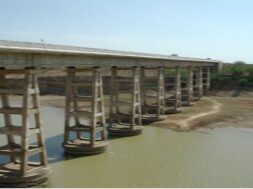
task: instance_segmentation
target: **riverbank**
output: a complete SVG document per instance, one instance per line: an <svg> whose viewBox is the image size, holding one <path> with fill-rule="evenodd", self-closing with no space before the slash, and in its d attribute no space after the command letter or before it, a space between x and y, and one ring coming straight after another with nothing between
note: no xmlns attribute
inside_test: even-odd
<svg viewBox="0 0 253 189"><path fill-rule="evenodd" d="M199 128L209 128L213 129L214 128L226 127L249 128L253 128L253 105L252 107L253 102L253 98L247 97L230 97L226 96L224 97L206 97L195 103L195 105L191 107L184 107L184 111L182 113L173 115L168 115L167 120L161 122L153 123L154 126L160 127L167 128L179 131L188 131ZM217 124L211 124L215 122Z"/></svg>
<svg viewBox="0 0 253 189"><path fill-rule="evenodd" d="M183 113L168 115L166 121L156 122L151 125L158 127L166 128L178 131L188 131L203 127L206 128L229 127L248 128L253 128L253 105L253 98L247 95L236 97L231 97L230 95L226 95L223 92L219 97L215 96L202 98L200 101L195 102L194 106L188 107L184 107ZM41 96L41 104L44 106L54 107L63 109L65 105L65 96L46 95L48 96ZM109 110L109 96L105 96L106 115L108 116ZM88 105L82 102L81 106L84 108ZM22 97L14 97L18 100Z"/></svg>
<svg viewBox="0 0 253 189"><path fill-rule="evenodd" d="M165 121L162 121L158 123L154 123L153 125L160 127L168 128L176 130L184 131L188 131L194 128L201 126L200 124L202 124L202 126L212 123L216 120L214 116L220 113L221 111L222 104L216 100L214 99L206 98L201 101L201 103L197 103L198 108L187 108L189 109L183 111L179 116L175 115L169 116L168 117ZM205 123L203 122L205 119Z"/></svg>

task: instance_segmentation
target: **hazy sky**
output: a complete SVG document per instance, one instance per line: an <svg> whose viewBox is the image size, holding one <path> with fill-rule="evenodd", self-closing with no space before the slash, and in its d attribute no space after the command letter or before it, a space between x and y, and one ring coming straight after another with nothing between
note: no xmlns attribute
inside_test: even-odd
<svg viewBox="0 0 253 189"><path fill-rule="evenodd" d="M0 0L0 39L39 42L43 38L45 42L59 44L132 51L168 54L176 53L181 56L219 59L225 61L230 61L243 60L253 64L253 0L21 0Z"/></svg>

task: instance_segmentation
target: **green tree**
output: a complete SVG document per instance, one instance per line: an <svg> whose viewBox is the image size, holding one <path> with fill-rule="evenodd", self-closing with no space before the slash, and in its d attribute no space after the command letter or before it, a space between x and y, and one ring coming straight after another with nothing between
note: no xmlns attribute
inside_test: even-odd
<svg viewBox="0 0 253 189"><path fill-rule="evenodd" d="M238 61L234 63L231 68L232 74L236 77L240 77L246 74L247 72L247 65L244 63L246 62Z"/></svg>

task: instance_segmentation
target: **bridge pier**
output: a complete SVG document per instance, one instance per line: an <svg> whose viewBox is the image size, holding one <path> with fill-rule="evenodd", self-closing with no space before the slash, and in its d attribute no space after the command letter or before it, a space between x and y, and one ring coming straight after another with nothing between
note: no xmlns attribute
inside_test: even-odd
<svg viewBox="0 0 253 189"><path fill-rule="evenodd" d="M176 67L176 78L175 83L176 91L175 89L176 105L176 110L177 112L181 112L181 105L182 107L181 100L182 96L181 89L181 69L178 65L178 67Z"/></svg>
<svg viewBox="0 0 253 189"><path fill-rule="evenodd" d="M143 127L142 128L141 109L140 84L140 68L138 67L126 68L122 68L112 67L111 88L111 95L110 118L110 123L108 129L110 135L115 136L130 136L137 135L141 134Z"/></svg>
<svg viewBox="0 0 253 189"><path fill-rule="evenodd" d="M211 76L210 67L206 67L203 71L203 93L205 96L208 95L208 94L210 90Z"/></svg>
<svg viewBox="0 0 253 189"><path fill-rule="evenodd" d="M182 111L181 106L181 70L179 66L176 67L171 69L172 68L167 68L166 71L168 76L166 76L165 89L166 87L165 93L166 93L165 97L165 101L166 105L170 110L166 111L166 113L178 113Z"/></svg>
<svg viewBox="0 0 253 189"><path fill-rule="evenodd" d="M200 100L203 96L203 69L202 67L198 67L195 69L194 76L194 99L195 101Z"/></svg>
<svg viewBox="0 0 253 189"><path fill-rule="evenodd" d="M140 68L138 67L126 68L122 68L112 67L111 86L111 96L110 117L110 121L108 129L110 135L115 136L131 136L141 134L143 128L142 125L141 101L140 92Z"/></svg>
<svg viewBox="0 0 253 189"><path fill-rule="evenodd" d="M66 153L77 155L89 155L101 153L105 151L108 144L107 139L105 120L104 100L103 95L103 85L102 78L99 67L95 67L91 68L85 69L68 68L67 71L66 97L65 112L65 127L64 140L63 147ZM82 94L82 89L86 89L90 89L90 94ZM90 79L90 82L86 82L84 83L81 79L83 78ZM81 106L80 102L84 103L85 108Z"/></svg>
<svg viewBox="0 0 253 189"><path fill-rule="evenodd" d="M0 109L0 114L2 114L4 119L4 126L0 126L0 134L5 136L5 140L2 135L1 137L4 142L0 147L0 155L5 162L1 162L0 173L0 187L26 187L36 185L46 181L50 173L48 165L44 139L42 131L42 127L40 115L39 94L39 88L37 80L36 71L29 69L23 70L0 70L0 91L2 107ZM9 97L12 95L22 95L22 102L21 106L11 106ZM19 116L20 120L20 125L14 125L12 118L14 116ZM14 88L9 85L11 81L19 84L19 86ZM34 126L30 125L30 117L34 117L35 122Z"/></svg>
<svg viewBox="0 0 253 189"><path fill-rule="evenodd" d="M186 71L184 77L181 79L183 79L181 83L182 83L182 102L182 106L191 106L193 105L192 101L193 103L193 68L190 66L186 68Z"/></svg>
<svg viewBox="0 0 253 189"><path fill-rule="evenodd" d="M165 102L165 93L164 72L164 67L149 68L145 67L141 67L141 91L142 113L142 118L143 122L148 123L150 123L156 121L160 121L166 119L165 113L167 109Z"/></svg>

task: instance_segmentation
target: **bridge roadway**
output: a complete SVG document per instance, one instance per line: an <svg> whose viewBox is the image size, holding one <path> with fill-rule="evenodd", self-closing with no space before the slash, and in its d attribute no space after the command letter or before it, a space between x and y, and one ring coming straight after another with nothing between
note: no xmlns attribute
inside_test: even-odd
<svg viewBox="0 0 253 189"><path fill-rule="evenodd" d="M207 59L190 58L175 56L158 55L156 54L141 53L118 51L99 49L78 47L55 45L40 43L17 42L0 40L0 67L11 68L22 68L26 67L45 68L55 68L71 66L81 67L94 66L108 67L117 66L121 67L122 66L130 67L133 66L158 66L173 67L178 66L182 67L193 66L201 66L205 67L207 66L216 67L222 62L217 60Z"/></svg>
<svg viewBox="0 0 253 189"><path fill-rule="evenodd" d="M63 70L67 72L66 84L65 125L63 147L66 154L79 155L91 155L105 152L108 145L107 134L118 137L138 135L142 133L143 124L166 119L166 115L172 113L178 113L182 111L182 106L191 106L195 100L199 100L203 95L208 94L210 87L210 73L218 70L222 62L217 60L179 57L153 54L128 52L47 44L43 43L31 43L0 40L0 93L1 101L0 114L4 119L4 125L0 125L0 132L1 138L5 137L5 143L0 145L0 186L5 187L17 186L22 187L32 186L46 181L51 171L48 165L40 114L38 74L45 73L50 70ZM109 118L105 119L105 110L103 92L103 75L102 68L110 69L110 109ZM22 105L18 107L11 106L11 95L23 95ZM12 115L18 115L22 117L21 125L13 125ZM30 117L34 117L35 124L30 124ZM83 108L81 103L89 104L89 108ZM32 136L36 137L36 142L31 141Z"/></svg>

